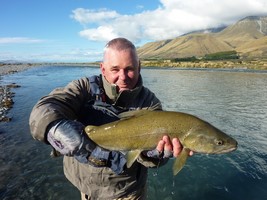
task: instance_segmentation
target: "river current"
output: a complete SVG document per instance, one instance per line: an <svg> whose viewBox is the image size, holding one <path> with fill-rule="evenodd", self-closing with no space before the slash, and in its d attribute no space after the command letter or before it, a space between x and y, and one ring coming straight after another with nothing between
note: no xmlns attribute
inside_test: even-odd
<svg viewBox="0 0 267 200"><path fill-rule="evenodd" d="M197 199L214 200L233 200L258 200L267 198L267 76L267 72L220 70L190 70L168 69L142 69L142 74L144 85L153 91L162 102L164 110L171 110L189 113L204 119L236 139L239 145L237 151L226 154L216 155L195 154L189 158L185 166L177 176L173 177L172 170L173 159L161 168L149 170L148 187L148 200L193 200ZM39 98L47 94L56 87L63 87L71 80L100 73L99 68L62 66L54 67L49 66L35 68L2 77L0 84L16 83L22 87L11 90L15 93L13 108L8 112L13 121L0 124L0 199L6 200L13 199L49 199L53 200L74 199L80 199L80 192L70 184L63 174L62 165L62 158L50 158L49 154L51 150L49 146L32 139L29 131L28 120L32 108Z"/></svg>

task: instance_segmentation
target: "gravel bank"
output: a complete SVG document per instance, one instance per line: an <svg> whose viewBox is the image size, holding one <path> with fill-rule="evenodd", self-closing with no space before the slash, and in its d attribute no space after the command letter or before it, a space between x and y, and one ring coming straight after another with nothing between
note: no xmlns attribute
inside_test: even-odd
<svg viewBox="0 0 267 200"><path fill-rule="evenodd" d="M12 99L13 96L14 98L14 92L11 91L11 88L15 88L20 87L20 86L14 83L6 85L0 85L0 118L0 122L7 122L11 121L12 118L8 116L8 112L10 108L11 109L14 103Z"/></svg>
<svg viewBox="0 0 267 200"><path fill-rule="evenodd" d="M3 122L8 122L12 120L12 117L8 116L8 112L12 107L14 103L12 99L16 93L12 92L13 88L21 87L15 83L10 83L6 85L5 85L1 82L1 78L2 76L14 73L23 71L34 67L45 66L49 65L50 66L78 66L90 66L94 65L97 66L97 62L96 64L80 63L45 63L37 64L33 63L13 64L6 64L0 63L0 123Z"/></svg>
<svg viewBox="0 0 267 200"><path fill-rule="evenodd" d="M15 94L11 91L13 87L14 88L21 87L15 83L12 83L7 85L3 85L1 82L1 76L18 72L26 70L30 68L39 66L41 65L33 64L0 64L0 122L7 122L11 121L12 117L8 116L8 112L12 107L14 103L12 99L13 98Z"/></svg>
<svg viewBox="0 0 267 200"><path fill-rule="evenodd" d="M26 70L30 68L39 66L42 64L0 64L0 76L14 73Z"/></svg>

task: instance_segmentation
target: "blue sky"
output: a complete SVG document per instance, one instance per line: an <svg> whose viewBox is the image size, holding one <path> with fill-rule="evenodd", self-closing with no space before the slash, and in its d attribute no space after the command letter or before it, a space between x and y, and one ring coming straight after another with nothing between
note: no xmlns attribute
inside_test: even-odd
<svg viewBox="0 0 267 200"><path fill-rule="evenodd" d="M101 60L103 48L107 41L115 37L125 37L131 40L136 46L140 46L148 42L173 38L191 31L221 26L231 24L247 16L256 15L267 15L267 0L261 0L162 0L0 0L0 61L13 60L35 62L88 62Z"/></svg>

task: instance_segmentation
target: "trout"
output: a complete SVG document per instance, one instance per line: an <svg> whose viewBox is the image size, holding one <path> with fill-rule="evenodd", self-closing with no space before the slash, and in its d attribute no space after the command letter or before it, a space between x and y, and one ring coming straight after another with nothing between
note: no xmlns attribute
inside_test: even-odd
<svg viewBox="0 0 267 200"><path fill-rule="evenodd" d="M179 112L167 111L145 110L139 110L135 111L131 111L120 114L120 120L99 126L86 126L85 131L89 138L101 147L109 150L116 151L126 152L127 165L128 169L136 160L142 151L155 149L158 143L164 135L168 135L171 139L178 138L183 146L183 149L179 156L175 159L173 166L173 174L175 175L182 169L186 162L190 150L197 153L214 154L220 154L230 152L237 149L237 141L228 135L218 129L209 123L195 116L188 114Z"/></svg>

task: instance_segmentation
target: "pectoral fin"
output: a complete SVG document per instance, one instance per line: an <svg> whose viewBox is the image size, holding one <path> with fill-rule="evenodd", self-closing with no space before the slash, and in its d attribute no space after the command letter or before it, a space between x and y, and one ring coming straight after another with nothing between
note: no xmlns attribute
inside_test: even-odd
<svg viewBox="0 0 267 200"><path fill-rule="evenodd" d="M191 150L184 148L179 156L175 159L173 167L173 175L177 175L180 170L182 169L185 164L189 154L189 151Z"/></svg>
<svg viewBox="0 0 267 200"><path fill-rule="evenodd" d="M130 168L135 161L138 157L140 154L142 150L134 150L127 152L126 158L127 160L127 168Z"/></svg>

